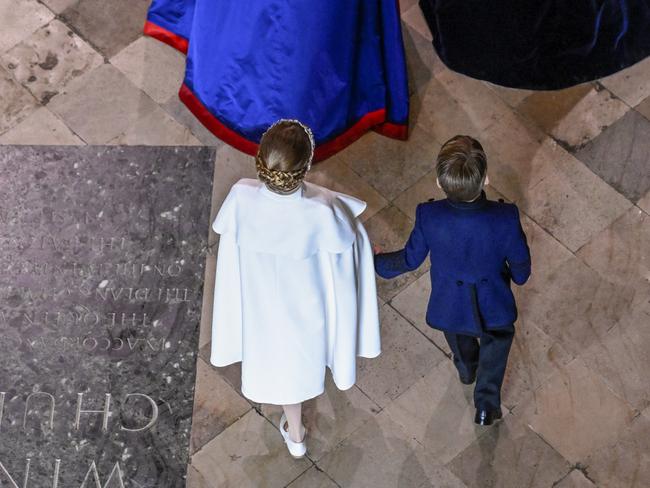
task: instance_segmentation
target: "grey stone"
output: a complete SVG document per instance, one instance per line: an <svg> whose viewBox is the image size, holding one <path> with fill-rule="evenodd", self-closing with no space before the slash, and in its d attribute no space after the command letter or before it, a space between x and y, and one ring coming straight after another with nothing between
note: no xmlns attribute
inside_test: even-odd
<svg viewBox="0 0 650 488"><path fill-rule="evenodd" d="M80 148L5 146L0 149L0 172L7 180L0 188L0 366L0 403L2 435L0 461L14 479L22 480L27 458L31 458L29 486L53 486L58 458L58 486L81 486L86 475L93 487L93 465L103 486L116 487L121 476L125 486L169 488L184 486L189 444L202 289L210 203L213 151L205 148Z"/></svg>

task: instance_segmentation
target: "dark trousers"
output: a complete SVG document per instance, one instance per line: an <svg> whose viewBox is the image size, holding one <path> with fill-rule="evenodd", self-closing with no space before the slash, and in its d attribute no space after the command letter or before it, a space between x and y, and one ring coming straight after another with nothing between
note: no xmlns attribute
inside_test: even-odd
<svg viewBox="0 0 650 488"><path fill-rule="evenodd" d="M454 363L460 375L465 378L472 378L476 373L476 383L474 391L474 401L476 408L494 410L499 409L501 404L501 388L504 378L509 353L514 335L514 327L504 329L494 330L485 330L480 338L461 334L445 333L445 337L453 354Z"/></svg>

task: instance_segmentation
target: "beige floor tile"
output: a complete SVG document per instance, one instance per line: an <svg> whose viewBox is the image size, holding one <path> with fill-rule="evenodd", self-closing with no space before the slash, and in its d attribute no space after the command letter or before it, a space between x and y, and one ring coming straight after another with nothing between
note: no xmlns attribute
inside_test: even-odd
<svg viewBox="0 0 650 488"><path fill-rule="evenodd" d="M633 66L601 80L600 83L625 102L631 107L638 105L641 101L650 95L650 85L647 80L650 75L650 59L647 58Z"/></svg>
<svg viewBox="0 0 650 488"><path fill-rule="evenodd" d="M429 452L409 436L385 415L381 414L376 418L368 422L343 442L317 464L334 479L340 487L409 488L435 487L440 488L465 488L464 484L445 468L434 454Z"/></svg>
<svg viewBox="0 0 650 488"><path fill-rule="evenodd" d="M442 62L433 48L432 43L413 28L406 23L402 23L402 34L406 60L409 89L409 94L413 94L423 90L436 74L447 69Z"/></svg>
<svg viewBox="0 0 650 488"><path fill-rule="evenodd" d="M360 219L365 222L388 204L387 200L353 171L338 157L334 157L320 164L314 165L307 175L306 180L333 190L353 196L367 202L367 207Z"/></svg>
<svg viewBox="0 0 650 488"><path fill-rule="evenodd" d="M512 408L518 404L544 383L570 361L573 357L563 346L561 341L552 338L532 323L519 320L516 325L516 332L508 361L508 365L502 391L502 401L507 407Z"/></svg>
<svg viewBox="0 0 650 488"><path fill-rule="evenodd" d="M457 372L451 360L445 359L397 399L387 406L384 412L427 449L440 463L448 463L477 439L489 430L474 424L473 386L465 386L460 383Z"/></svg>
<svg viewBox="0 0 650 488"><path fill-rule="evenodd" d="M0 58L0 63L24 86L38 99L44 104L58 94L70 82L82 76L103 63L103 57L65 25L57 20L54 20L11 49Z"/></svg>
<svg viewBox="0 0 650 488"><path fill-rule="evenodd" d="M41 107L34 111L19 124L0 136L0 144L39 145L84 145L85 143L78 137L57 117L53 114L45 107Z"/></svg>
<svg viewBox="0 0 650 488"><path fill-rule="evenodd" d="M605 383L617 394L634 408L642 410L650 406L650 359L650 307L645 311L639 311L629 314L607 333L602 340L595 343L581 357L589 368L600 375Z"/></svg>
<svg viewBox="0 0 650 488"><path fill-rule="evenodd" d="M388 305L384 305L380 310L382 345L382 353L378 358L370 359L359 358L357 373L357 386L376 403L383 407L399 396L442 361L447 361L446 356L441 352L419 332Z"/></svg>
<svg viewBox="0 0 650 488"><path fill-rule="evenodd" d="M562 456L513 415L509 415L501 422L496 424L452 461L447 467L470 488L550 488L570 470L570 465Z"/></svg>
<svg viewBox="0 0 650 488"><path fill-rule="evenodd" d="M543 177L542 171L550 160L554 159L559 148L533 124L514 113L505 116L497 123L490 126L479 139L485 149L488 161L488 170L491 185L510 200L516 202L532 187L541 181Z"/></svg>
<svg viewBox="0 0 650 488"><path fill-rule="evenodd" d="M635 110L645 117L646 119L650 120L650 96L648 96L640 103L635 107Z"/></svg>
<svg viewBox="0 0 650 488"><path fill-rule="evenodd" d="M199 121L180 100L178 96L173 96L161 107L168 113L179 123L184 126L189 128L196 138L204 144L202 145L219 147L225 144L215 136L204 126Z"/></svg>
<svg viewBox="0 0 650 488"><path fill-rule="evenodd" d="M402 13L401 17L404 22L418 32L425 39L431 43L433 39L431 33L419 5L416 3L410 8Z"/></svg>
<svg viewBox="0 0 650 488"><path fill-rule="evenodd" d="M270 488L283 487L296 478L310 467L311 463L308 459L294 460L288 452L279 431L253 409L192 456L191 464L202 477L214 488L258 488L262 486Z"/></svg>
<svg viewBox="0 0 650 488"><path fill-rule="evenodd" d="M536 123L548 134L573 147L579 147L594 138L610 125L622 117L630 108L606 90L598 89L593 84L584 84L563 90L550 92L538 92L525 99L518 107L518 111L528 117Z"/></svg>
<svg viewBox="0 0 650 488"><path fill-rule="evenodd" d="M596 486L578 469L574 469L564 478L558 483L553 487L558 488L596 488Z"/></svg>
<svg viewBox="0 0 650 488"><path fill-rule="evenodd" d="M108 142L108 144L115 145L144 145L167 146L179 146L202 145L187 128L182 126L163 110L156 105L152 110L138 119L120 135Z"/></svg>
<svg viewBox="0 0 650 488"><path fill-rule="evenodd" d="M42 3L45 5L56 14L62 13L65 9L69 7L79 0L42 0Z"/></svg>
<svg viewBox="0 0 650 488"><path fill-rule="evenodd" d="M58 115L70 128L89 144L103 144L113 139L123 133L139 119L155 110L156 105L148 96L131 84L129 80L112 65L106 64L94 70L82 79L83 83L72 82L64 91L50 102L48 108Z"/></svg>
<svg viewBox="0 0 650 488"><path fill-rule="evenodd" d="M2 134L19 123L26 118L37 109L38 104L28 91L19 85L10 74L0 67L0 134Z"/></svg>
<svg viewBox="0 0 650 488"><path fill-rule="evenodd" d="M337 488L338 486L326 473L314 466L301 475L287 486L287 488Z"/></svg>
<svg viewBox="0 0 650 488"><path fill-rule="evenodd" d="M216 250L213 246L206 256L205 275L204 279L202 307L199 340L199 349L202 348L211 341L213 304L214 300L214 290L216 270Z"/></svg>
<svg viewBox="0 0 650 488"><path fill-rule="evenodd" d="M595 451L584 463L590 478L594 480L594 484L599 488L647 488L650 484L650 421L645 416L641 415L634 420L626 431L618 438L612 437L611 442Z"/></svg>
<svg viewBox="0 0 650 488"><path fill-rule="evenodd" d="M508 106L515 108L528 97L533 94L538 93L537 91L505 87L487 82L485 82L488 87L496 93Z"/></svg>
<svg viewBox="0 0 650 488"><path fill-rule="evenodd" d="M571 250L576 251L625 212L631 206L630 202L604 182L583 164L561 148L554 150L554 159L547 159L540 171L543 179L524 194L519 207Z"/></svg>
<svg viewBox="0 0 650 488"><path fill-rule="evenodd" d="M216 485L212 485L208 483L205 479L192 465L188 465L187 475L186 488L217 488Z"/></svg>
<svg viewBox="0 0 650 488"><path fill-rule="evenodd" d="M632 408L609 389L600 376L595 373L579 358L570 363L541 387L533 393L530 399L516 408L514 412L518 416L564 457L572 463L583 462L594 451L607 445L622 434L632 422L634 415Z"/></svg>
<svg viewBox="0 0 650 488"><path fill-rule="evenodd" d="M381 252L395 251L404 247L413 228L413 222L395 207L391 205L383 209L365 223L366 228L373 246L378 246ZM389 280L377 278L378 295L385 301L389 301L430 268L428 258L418 269Z"/></svg>
<svg viewBox="0 0 650 488"><path fill-rule="evenodd" d="M425 273L390 301L390 305L396 310L427 337L440 349L450 356L451 352L444 336L444 333L427 325L426 320L426 315L431 289L431 280L429 274Z"/></svg>
<svg viewBox="0 0 650 488"><path fill-rule="evenodd" d="M190 450L191 454L197 451L245 414L251 409L250 404L234 391L235 390L221 378L216 369L207 364L203 359L199 358L197 362L197 372L195 390Z"/></svg>
<svg viewBox="0 0 650 488"><path fill-rule="evenodd" d="M217 150L215 162L211 219L215 219L218 210L232 187L236 182L243 178L256 178L256 174L254 158L235 149L229 146L224 145Z"/></svg>
<svg viewBox="0 0 650 488"><path fill-rule="evenodd" d="M645 213L650 215L650 191L648 191L645 196L640 199L637 203L637 206L642 209Z"/></svg>
<svg viewBox="0 0 650 488"><path fill-rule="evenodd" d="M399 3L400 9L402 16L415 5L418 3L418 0L400 0Z"/></svg>
<svg viewBox="0 0 650 488"><path fill-rule="evenodd" d="M632 206L627 212L596 236L587 244L577 252L577 256L583 260L592 268L596 270L604 277L610 281L623 285L644 281L650 284L650 216L637 208Z"/></svg>
<svg viewBox="0 0 650 488"><path fill-rule="evenodd" d="M390 139L375 133L368 133L338 156L364 180L377 190L382 196L389 200L393 199L433 168L433 162L439 150L438 144L432 140L430 135L413 127L408 142Z"/></svg>
<svg viewBox="0 0 650 488"><path fill-rule="evenodd" d="M6 51L30 35L40 27L44 25L53 19L54 15L49 9L39 3L35 0L0 0L0 31L2 34L0 37L0 53Z"/></svg>
<svg viewBox="0 0 650 488"><path fill-rule="evenodd" d="M338 444L367 421L373 418L380 408L355 386L345 391L340 391L333 382L328 372L326 383L326 391L318 397L303 404L303 421L308 433L307 443L310 459L317 461ZM282 407L270 405L263 405L262 412L274 425L278 425L282 414Z"/></svg>
<svg viewBox="0 0 650 488"><path fill-rule="evenodd" d="M144 36L139 38L111 59L111 63L126 75L134 85L141 89L155 101L161 105L177 94L184 78L185 70L185 56L175 49L148 36Z"/></svg>

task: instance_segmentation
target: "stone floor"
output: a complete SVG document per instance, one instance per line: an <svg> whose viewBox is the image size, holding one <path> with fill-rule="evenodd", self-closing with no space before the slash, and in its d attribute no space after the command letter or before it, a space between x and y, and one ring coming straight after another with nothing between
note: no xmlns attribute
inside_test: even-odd
<svg viewBox="0 0 650 488"><path fill-rule="evenodd" d="M329 380L326 394L306 405L310 455L298 462L289 458L277 429L279 409L249 403L239 394L238 367L214 369L208 363L210 302L213 273L207 275L188 487L306 487L468 487L649 487L650 483L650 159L650 59L609 78L557 92L532 92L499 88L452 73L435 57L416 0L401 0L412 96L411 137L407 144L369 134L341 154L315 167L309 179L368 201L364 218L372 240L385 249L401 246L411 229L416 203L440 195L433 183L433 159L442 142L458 132L477 136L487 148L491 183L489 195L518 203L535 261L532 280L517 292L521 313L503 395L509 414L494 428L477 428L472 422L471 389L458 384L442 335L426 327L423 318L429 285L424 268L394 281L379 283L384 351L378 360L360 360L358 385L342 393ZM213 214L232 183L244 176L253 176L253 160L218 141L195 120L175 96L183 75L184 58L177 52L140 34L148 0L0 0L0 144L120 144L217 146Z"/></svg>

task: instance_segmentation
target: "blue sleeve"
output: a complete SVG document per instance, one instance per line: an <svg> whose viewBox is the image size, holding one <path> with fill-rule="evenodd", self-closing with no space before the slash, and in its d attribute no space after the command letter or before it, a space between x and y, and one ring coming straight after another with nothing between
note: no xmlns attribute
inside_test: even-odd
<svg viewBox="0 0 650 488"><path fill-rule="evenodd" d="M518 209L514 206L515 212L515 221L513 224L513 232L510 238L506 251L506 258L509 268L512 280L516 285L522 285L529 279L531 272L531 258L526 236L522 228Z"/></svg>
<svg viewBox="0 0 650 488"><path fill-rule="evenodd" d="M401 274L414 270L420 266L428 254L429 250L422 228L421 204L417 206L416 213L416 218L415 225L405 246L402 250L388 253L379 254L375 256L375 269L378 275L387 279L393 278Z"/></svg>

